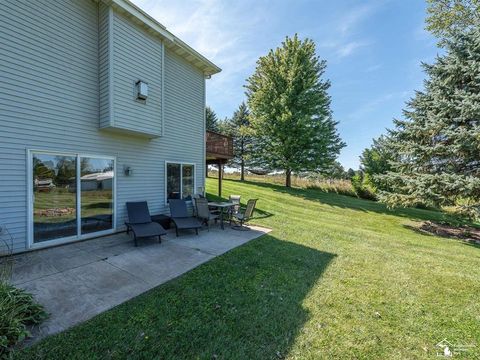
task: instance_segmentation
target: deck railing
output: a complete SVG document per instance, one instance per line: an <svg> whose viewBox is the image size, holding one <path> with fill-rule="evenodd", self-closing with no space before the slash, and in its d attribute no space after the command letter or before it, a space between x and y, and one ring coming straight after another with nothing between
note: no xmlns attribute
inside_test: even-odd
<svg viewBox="0 0 480 360"><path fill-rule="evenodd" d="M206 131L206 152L207 158L212 158L227 159L233 157L233 141L232 137L231 137L211 131Z"/></svg>

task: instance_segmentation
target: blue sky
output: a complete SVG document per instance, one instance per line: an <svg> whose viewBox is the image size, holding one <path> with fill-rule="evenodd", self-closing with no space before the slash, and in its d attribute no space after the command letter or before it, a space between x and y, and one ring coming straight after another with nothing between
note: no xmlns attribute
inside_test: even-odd
<svg viewBox="0 0 480 360"><path fill-rule="evenodd" d="M358 158L364 148L370 146L372 138L384 133L386 128L391 127L393 117L400 117L404 104L414 93L414 89L421 89L424 77L420 65L421 61L431 63L438 52L435 39L424 30L425 0L350 1L346 0L329 1L259 0L224 1L218 0L136 0L133 1L173 32L224 70L207 81L207 104L213 108L220 118L229 117L243 100L245 79L254 72L256 60L273 48L279 46L286 36L298 33L300 37L313 39L317 45L317 54L328 62L325 76L332 82L330 92L335 120L339 122L338 130L347 147L342 150L339 160L346 168L358 168L359 162Z"/></svg>

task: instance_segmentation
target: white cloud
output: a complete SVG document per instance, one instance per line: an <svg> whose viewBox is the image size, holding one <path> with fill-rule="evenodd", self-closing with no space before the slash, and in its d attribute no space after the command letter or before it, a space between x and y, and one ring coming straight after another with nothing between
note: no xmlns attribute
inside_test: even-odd
<svg viewBox="0 0 480 360"><path fill-rule="evenodd" d="M372 1L353 8L338 18L335 18L333 23L328 28L330 34L334 34L320 43L320 47L331 49L335 58L339 60L350 56L357 52L360 49L369 46L373 43L370 39L361 39L361 33L358 28L370 18L381 4L376 1Z"/></svg>
<svg viewBox="0 0 480 360"><path fill-rule="evenodd" d="M348 12L341 18L338 21L338 30L342 35L346 35L350 33L357 25L363 21L375 11L378 5L374 2L366 3L360 6L354 8Z"/></svg>
<svg viewBox="0 0 480 360"><path fill-rule="evenodd" d="M152 16L167 27L167 29L186 42L196 50L222 67L230 66L233 61L238 65L243 64L248 53L245 47L240 46L245 42L246 30L253 28L261 21L262 9L259 5L253 12L252 7L255 3L249 1L243 2L238 6L221 0L199 0L191 1L183 0L179 1L169 0L132 0L138 5L143 8Z"/></svg>
<svg viewBox="0 0 480 360"><path fill-rule="evenodd" d="M364 71L367 73L375 72L381 68L382 68L382 64L375 64L373 65L372 65L366 68Z"/></svg>
<svg viewBox="0 0 480 360"><path fill-rule="evenodd" d="M350 55L355 51L360 48L363 47L370 45L370 43L365 41L352 41L344 44L338 45L337 48L336 53L340 59L341 58L346 57Z"/></svg>

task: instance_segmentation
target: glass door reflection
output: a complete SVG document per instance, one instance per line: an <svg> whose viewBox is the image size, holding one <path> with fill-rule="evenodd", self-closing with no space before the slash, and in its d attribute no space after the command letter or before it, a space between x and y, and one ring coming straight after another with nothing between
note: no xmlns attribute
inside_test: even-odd
<svg viewBox="0 0 480 360"><path fill-rule="evenodd" d="M76 156L65 156L59 155L34 153L32 158L33 164L33 232L33 242L37 243L49 240L64 238L77 235L77 207L75 186L76 176Z"/></svg>
<svg viewBox="0 0 480 360"><path fill-rule="evenodd" d="M81 206L81 234L85 234L107 230L113 229L113 205L114 167L114 159L95 157L80 157L80 174Z"/></svg>

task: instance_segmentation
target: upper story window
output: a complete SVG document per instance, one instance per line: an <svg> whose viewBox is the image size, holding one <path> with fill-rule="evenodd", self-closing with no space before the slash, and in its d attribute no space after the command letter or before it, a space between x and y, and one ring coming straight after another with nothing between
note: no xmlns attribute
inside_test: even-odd
<svg viewBox="0 0 480 360"><path fill-rule="evenodd" d="M195 164L185 163L181 163L167 162L166 165L167 191L167 201L170 199L181 199L190 200L194 194L195 184Z"/></svg>

